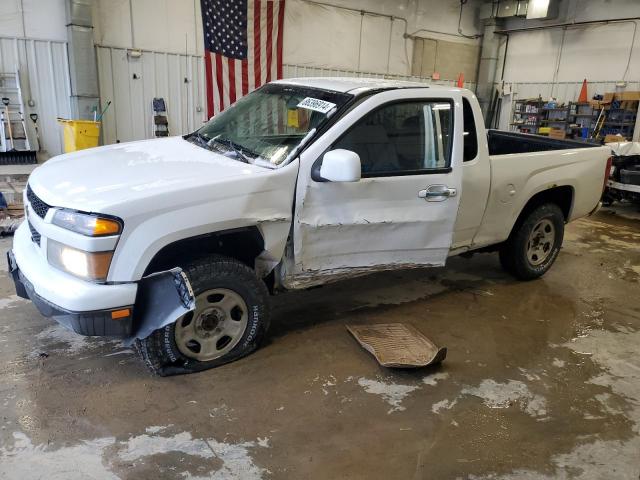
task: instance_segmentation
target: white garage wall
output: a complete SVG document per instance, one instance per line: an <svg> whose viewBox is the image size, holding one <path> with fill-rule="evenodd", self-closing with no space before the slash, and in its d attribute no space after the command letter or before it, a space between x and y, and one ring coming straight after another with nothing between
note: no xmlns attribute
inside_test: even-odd
<svg viewBox="0 0 640 480"><path fill-rule="evenodd" d="M616 91L616 82L623 80L627 82L626 90L640 90L640 21L577 26L514 33L510 34L504 77L505 82L514 82L514 91L518 94L505 98L510 102L503 107L500 122L501 128L507 128L511 118L511 101L516 98L542 97L546 99L552 96L562 101L575 101L578 97L583 79L587 78L589 98L595 94ZM602 1L568 0L562 3L558 18L545 21L532 22L519 19L507 22L506 29L565 23L640 17L640 2L636 0L606 0Z"/></svg>
<svg viewBox="0 0 640 480"><path fill-rule="evenodd" d="M284 32L284 62L288 64L382 73L387 73L387 57L389 61L388 73L409 75L412 52L412 40L403 38L404 33L464 43L478 43L457 34L460 0L326 0L332 7L307 0L287 0ZM131 0L94 0L94 40L97 45L125 48L137 48L178 54L201 55L203 51L200 0ZM466 34L481 33L475 26L480 2L469 2L463 9L462 28ZM396 17L392 22L390 18L359 14L360 10ZM340 7L351 8L351 12Z"/></svg>
<svg viewBox="0 0 640 480"><path fill-rule="evenodd" d="M477 44L478 40L467 39L457 34L460 0L411 0L392 2L384 0L341 0L329 1L288 0L285 16L284 61L289 64L334 69L403 75L410 75L414 41L403 36L410 33L422 37L465 43ZM461 27L466 35L480 33L475 26L480 2L471 2L464 7ZM360 11L373 12L387 16L362 15ZM329 2L332 6L320 4Z"/></svg>
<svg viewBox="0 0 640 480"><path fill-rule="evenodd" d="M37 113L42 150L51 155L59 154L62 150L62 137L56 118L61 117L68 118L70 114L70 88L66 38L64 0L0 0L0 72L14 72L19 69L23 94L26 110L25 115L28 135L32 146L36 147L35 131L28 117L30 113ZM27 103L30 99L33 104L32 108Z"/></svg>
<svg viewBox="0 0 640 480"><path fill-rule="evenodd" d="M640 32L636 32L638 28L638 20L622 23L617 23L569 26L564 30L560 28L510 34L509 46L505 71L505 79L512 81L576 81L585 78L592 81L625 80L632 80L640 77ZM507 22L506 29L551 25L562 23L575 23L636 17L640 17L640 2L636 0L606 0L600 1L566 0L560 4L562 8L557 19L542 21L524 21L520 19ZM554 73L559 59L560 63L557 73Z"/></svg>
<svg viewBox="0 0 640 480"><path fill-rule="evenodd" d="M94 0L93 16L94 22L94 42L98 45L125 48L138 48L152 51L181 54L203 55L203 40L200 10L200 0L130 0Z"/></svg>
<svg viewBox="0 0 640 480"><path fill-rule="evenodd" d="M635 36L630 63L629 58L634 32L637 28L634 22L624 23L602 24L571 28L566 30L557 29L511 34L509 42L507 60L505 68L505 80L514 81L549 81L555 79L560 82L565 81L573 81L585 78L589 81L628 80L640 77L640 33Z"/></svg>
<svg viewBox="0 0 640 480"><path fill-rule="evenodd" d="M66 41L65 0L0 0L0 36Z"/></svg>
<svg viewBox="0 0 640 480"><path fill-rule="evenodd" d="M288 1L285 13L285 29L283 58L286 63L296 65L383 73L410 74L410 58L409 45L412 41L402 38L405 31L405 22L384 17L361 14L354 11L325 6L303 1Z"/></svg>
<svg viewBox="0 0 640 480"><path fill-rule="evenodd" d="M101 101L104 109L108 101L112 103L103 120L103 142L107 144L148 138L152 138L152 119L151 104L154 97L164 97L167 107L170 135L182 134L192 131L205 121L206 92L204 83L203 40L199 0L104 0L94 0L94 41L96 45ZM144 52L140 58L127 57L127 49L140 49Z"/></svg>
<svg viewBox="0 0 640 480"><path fill-rule="evenodd" d="M309 66L292 65L283 64L283 78L314 77L350 77L369 78L392 79L406 81L419 82L429 84L447 86L456 86L456 80L439 80L435 81L430 79L414 76L387 74L372 72L360 72L353 70L346 70L331 68L325 68ZM465 88L474 90L476 86L475 82L464 82Z"/></svg>
<svg viewBox="0 0 640 480"><path fill-rule="evenodd" d="M205 102L204 71L203 58L199 56L148 51L143 51L141 58L128 58L126 49L106 47L97 47L97 57L102 108L111 100L111 105L103 118L103 138L105 144L148 138L152 138L152 98L163 97L167 106L170 134L175 135L193 131L206 120L204 109Z"/></svg>
<svg viewBox="0 0 640 480"><path fill-rule="evenodd" d="M200 11L200 0L132 0L94 0L94 40L96 44L102 108L110 100L112 104L103 120L103 138L105 144L151 137L151 99L155 96L163 97L167 103L170 133L183 134L193 130L206 121L204 109L206 93L204 84L203 47ZM381 76L387 72L398 78L406 78L410 71L411 41L404 42L405 22L382 17L365 16L339 8L315 5L304 0L287 0L285 19L284 77L354 75ZM457 36L458 0L411 0L403 2L340 0L335 5L371 10L388 15L413 17L407 25L409 34L420 28L431 28L450 33L450 35L421 32L426 35L469 42ZM470 33L477 33L473 28L475 9L464 7L463 28ZM141 58L129 58L127 52L131 47L143 50ZM363 27L360 43L360 23L362 19ZM437 10L437 16L429 15Z"/></svg>

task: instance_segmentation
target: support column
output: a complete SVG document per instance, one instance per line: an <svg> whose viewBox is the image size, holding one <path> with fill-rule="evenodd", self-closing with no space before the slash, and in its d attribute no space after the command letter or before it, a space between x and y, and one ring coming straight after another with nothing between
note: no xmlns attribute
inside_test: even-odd
<svg viewBox="0 0 640 480"><path fill-rule="evenodd" d="M69 69L71 84L71 106L73 119L93 120L93 110L99 106L99 94L97 65L93 37L92 0L66 0L65 4L66 10L67 32L69 60Z"/></svg>
<svg viewBox="0 0 640 480"><path fill-rule="evenodd" d="M492 18L485 21L485 25L483 34L480 58L480 63L478 69L477 88L476 93L485 117L495 89L494 85L496 81L499 64L499 53L502 36L494 34L497 29L497 20Z"/></svg>

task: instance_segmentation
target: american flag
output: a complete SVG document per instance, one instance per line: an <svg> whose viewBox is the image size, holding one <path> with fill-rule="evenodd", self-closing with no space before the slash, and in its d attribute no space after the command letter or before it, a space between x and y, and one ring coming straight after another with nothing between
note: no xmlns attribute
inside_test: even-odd
<svg viewBox="0 0 640 480"><path fill-rule="evenodd" d="M207 112L210 117L220 112L246 94L272 80L282 78L283 31L285 0L201 0L202 17L205 47L205 65L207 96Z"/></svg>

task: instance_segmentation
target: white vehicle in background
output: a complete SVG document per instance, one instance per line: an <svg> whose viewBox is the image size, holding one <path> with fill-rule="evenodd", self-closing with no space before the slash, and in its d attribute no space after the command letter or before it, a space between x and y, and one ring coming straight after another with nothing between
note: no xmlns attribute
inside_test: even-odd
<svg viewBox="0 0 640 480"><path fill-rule="evenodd" d="M613 155L612 169L607 184L607 188L603 196L603 204L609 205L616 201L629 201L640 205L640 142L613 142L606 145L611 148Z"/></svg>
<svg viewBox="0 0 640 480"><path fill-rule="evenodd" d="M562 244L564 224L594 211L598 206L608 168L609 148L495 130L485 131L476 97L468 90L380 80L308 78L273 82L248 95L190 135L102 147L59 156L33 171L25 193L27 219L16 232L9 261L18 294L33 301L41 312L83 335L115 335L135 344L150 370L161 375L194 372L227 363L255 350L268 332L270 294L315 286L376 271L444 265L449 256L467 252L496 250L505 269L523 281L540 277L553 265Z"/></svg>

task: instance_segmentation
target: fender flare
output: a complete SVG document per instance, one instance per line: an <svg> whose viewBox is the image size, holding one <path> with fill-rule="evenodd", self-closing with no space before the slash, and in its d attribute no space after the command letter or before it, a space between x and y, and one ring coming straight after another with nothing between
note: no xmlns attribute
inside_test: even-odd
<svg viewBox="0 0 640 480"><path fill-rule="evenodd" d="M193 291L186 274L179 267L170 270L152 274L142 278L138 283L138 290L134 310L134 329L132 335L124 340L125 346L130 346L137 339L142 339L147 337L156 330L174 322L187 313L195 309L195 301Z"/></svg>

